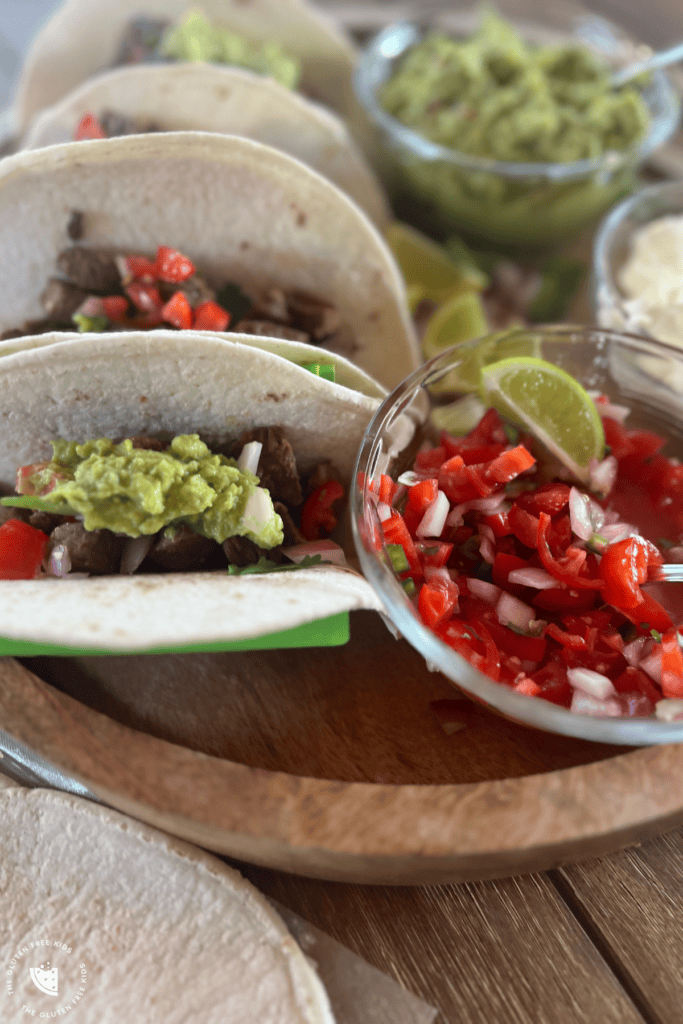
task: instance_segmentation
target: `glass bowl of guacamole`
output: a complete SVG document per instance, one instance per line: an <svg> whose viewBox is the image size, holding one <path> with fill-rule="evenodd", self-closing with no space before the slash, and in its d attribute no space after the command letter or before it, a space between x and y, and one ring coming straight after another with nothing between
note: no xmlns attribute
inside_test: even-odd
<svg viewBox="0 0 683 1024"><path fill-rule="evenodd" d="M636 49L600 18L568 19L559 29L554 5L548 5L548 23L511 24L496 12L467 9L449 13L448 26L425 29L407 22L391 25L370 41L361 56L354 79L357 93L376 128L383 169L399 214L442 236L455 232L509 247L546 246L578 232L633 188L639 166L677 130L680 112L679 98L663 72L617 90L610 86L611 70L635 60Z"/></svg>

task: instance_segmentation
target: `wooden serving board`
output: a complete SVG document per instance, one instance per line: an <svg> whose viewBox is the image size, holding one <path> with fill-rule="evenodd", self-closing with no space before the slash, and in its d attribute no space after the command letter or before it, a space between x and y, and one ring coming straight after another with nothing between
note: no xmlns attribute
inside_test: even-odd
<svg viewBox="0 0 683 1024"><path fill-rule="evenodd" d="M65 659L0 660L0 722L7 733L86 786L92 794L124 812L212 850L253 863L331 880L403 884L473 880L539 870L617 849L683 822L683 746L626 750L533 731L502 719L459 696L445 677L427 670L421 657L403 640L394 640L375 613L353 613L351 642L342 648L299 651ZM463 728L447 735L432 704L452 700L451 711Z"/></svg>

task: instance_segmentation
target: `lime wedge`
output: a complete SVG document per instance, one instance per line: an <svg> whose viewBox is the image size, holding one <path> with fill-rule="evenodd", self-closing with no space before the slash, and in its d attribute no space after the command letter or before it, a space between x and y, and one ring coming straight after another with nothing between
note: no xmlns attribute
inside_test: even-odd
<svg viewBox="0 0 683 1024"><path fill-rule="evenodd" d="M544 360L532 357L512 357L484 366L481 372L480 396L485 405L493 406L505 417L528 430L582 482L588 483L588 468L592 459L604 458L605 440L601 420L594 403L580 384L567 372Z"/></svg>
<svg viewBox="0 0 683 1024"><path fill-rule="evenodd" d="M442 248L418 231L400 222L394 222L386 228L385 237L401 268L408 289L418 285L422 290L422 298L427 298L439 305L455 295L473 291L481 291L488 286L488 279L475 265L467 263L457 263L451 260Z"/></svg>
<svg viewBox="0 0 683 1024"><path fill-rule="evenodd" d="M473 292L466 292L453 297L440 308L429 321L422 342L425 359L430 359L453 345L469 341L487 334L488 326L484 310L479 295ZM456 369L430 386L434 392L454 391L476 391L479 385L482 357L481 346L462 352L461 361Z"/></svg>

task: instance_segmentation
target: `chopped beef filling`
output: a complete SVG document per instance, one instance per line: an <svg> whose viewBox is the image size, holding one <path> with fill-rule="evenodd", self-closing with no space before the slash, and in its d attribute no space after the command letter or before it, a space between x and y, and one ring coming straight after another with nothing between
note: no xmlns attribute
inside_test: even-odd
<svg viewBox="0 0 683 1024"><path fill-rule="evenodd" d="M264 427L245 432L240 436L236 449L238 455L246 443L255 441L263 444L257 471L261 486L269 491L272 499L281 501L290 506L298 506L302 501L303 497L301 484L293 451L281 427Z"/></svg>
<svg viewBox="0 0 683 1024"><path fill-rule="evenodd" d="M171 24L170 19L141 18L129 22L121 43L120 49L114 62L114 66L118 66L152 61L156 56L156 52L163 34Z"/></svg>
<svg viewBox="0 0 683 1024"><path fill-rule="evenodd" d="M158 535L149 551L148 556L154 563L171 572L191 571L200 569L211 555L216 547L216 542L193 531L189 527L181 525L167 535L164 531Z"/></svg>
<svg viewBox="0 0 683 1024"><path fill-rule="evenodd" d="M246 537L230 537L221 545L183 525L157 533L141 565L141 571L183 572L224 567L226 562L239 567L251 565L263 557L275 563L283 562L282 548L305 543L306 539L299 528L300 506L303 500L303 490L292 448L281 427L263 427L244 432L236 444L226 446L226 451L236 457L247 442L258 441L262 446L257 475L261 486L269 489L275 511L282 517L284 544L273 549L262 549ZM10 518L24 518L30 525L48 535L46 563L56 547L65 548L70 562L70 571L95 575L110 575L119 573L129 538L104 529L86 531L82 522L72 516L0 506L0 523ZM330 462L321 462L309 476L305 493L311 493L311 481L337 479L337 473ZM130 437L134 448L163 451L167 446L156 437L141 434Z"/></svg>
<svg viewBox="0 0 683 1024"><path fill-rule="evenodd" d="M97 119L107 138L130 135L153 133L163 131L162 127L157 122L147 119L141 119L127 116L111 110L104 110Z"/></svg>
<svg viewBox="0 0 683 1024"><path fill-rule="evenodd" d="M105 529L86 531L81 522L66 522L51 531L48 546L48 557L57 545L64 545L68 551L72 572L86 572L96 575L108 575L118 573L125 539Z"/></svg>
<svg viewBox="0 0 683 1024"><path fill-rule="evenodd" d="M74 244L60 252L57 261L58 274L50 278L41 296L44 318L34 319L0 334L0 340L63 330L96 331L165 328L230 331L319 345L348 357L359 348L350 329L342 323L337 308L301 290L288 293L277 287L266 288L257 299L247 297L231 282L216 290L194 270L190 261L178 253L171 274L149 259ZM70 215L66 233L79 240L83 233L83 212L73 210ZM178 274L183 261L188 269Z"/></svg>

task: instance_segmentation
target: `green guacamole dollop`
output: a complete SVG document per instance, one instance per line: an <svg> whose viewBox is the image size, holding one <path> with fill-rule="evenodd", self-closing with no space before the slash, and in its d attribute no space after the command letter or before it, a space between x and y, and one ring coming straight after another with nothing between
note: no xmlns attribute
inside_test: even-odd
<svg viewBox="0 0 683 1024"><path fill-rule="evenodd" d="M234 460L212 453L196 434L176 436L164 452L135 448L129 438L117 444L104 437L82 443L60 440L52 442L54 455L47 472L53 471L58 482L48 495L51 502L64 504L74 513L82 515L86 531L102 528L133 537L154 534L165 528L185 524L195 531L220 543L232 536L245 536L260 547L270 549L283 542L283 523L275 511L268 491L258 486L258 477L239 469Z"/></svg>
<svg viewBox="0 0 683 1024"><path fill-rule="evenodd" d="M201 11L192 8L180 22L166 33L160 44L160 53L175 60L191 62L203 61L224 64L245 69L271 77L287 88L296 89L301 76L301 67L298 61L284 52L277 42L254 43L208 20Z"/></svg>
<svg viewBox="0 0 683 1024"><path fill-rule="evenodd" d="M430 33L406 53L395 73L381 89L379 100L392 116L436 143L471 155L503 161L568 163L630 148L647 132L649 113L641 95L632 85L614 90L610 85L610 71L586 48L579 45L534 46L525 42L509 24L493 13L487 14L475 35L459 40L440 33Z"/></svg>

